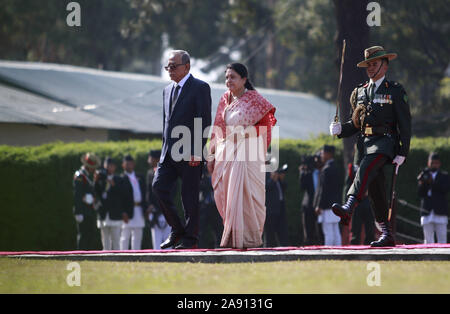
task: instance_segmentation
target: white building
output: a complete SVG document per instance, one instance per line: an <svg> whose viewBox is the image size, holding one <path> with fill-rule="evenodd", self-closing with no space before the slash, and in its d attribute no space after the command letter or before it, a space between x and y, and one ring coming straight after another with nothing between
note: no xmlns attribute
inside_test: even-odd
<svg viewBox="0 0 450 314"><path fill-rule="evenodd" d="M65 65L39 63L0 61L0 145L37 145L58 140L65 142L124 140L131 138L160 138L162 130L162 90L169 82L156 76L105 71ZM280 91L257 88L259 92L277 107L276 115L281 138L307 139L321 133L327 133L328 125L334 115L334 106L310 94ZM213 120L220 97L226 90L225 86L210 83L212 90Z"/></svg>

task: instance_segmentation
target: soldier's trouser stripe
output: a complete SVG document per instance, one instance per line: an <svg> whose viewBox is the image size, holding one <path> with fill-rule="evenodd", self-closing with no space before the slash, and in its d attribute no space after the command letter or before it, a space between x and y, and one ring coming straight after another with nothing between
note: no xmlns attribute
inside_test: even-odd
<svg viewBox="0 0 450 314"><path fill-rule="evenodd" d="M362 182L361 186L356 197L358 201L361 201L363 195L364 195L366 188L367 182L369 178L369 176L372 170L380 161L384 161L384 157L386 157L382 154L379 154L375 159L375 160L371 162L365 171Z"/></svg>

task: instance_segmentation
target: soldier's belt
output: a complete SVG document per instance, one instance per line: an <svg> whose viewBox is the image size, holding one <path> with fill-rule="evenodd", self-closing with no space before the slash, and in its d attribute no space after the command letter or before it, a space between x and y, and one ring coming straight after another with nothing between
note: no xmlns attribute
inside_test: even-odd
<svg viewBox="0 0 450 314"><path fill-rule="evenodd" d="M135 201L134 206L141 206L141 202L136 202Z"/></svg>
<svg viewBox="0 0 450 314"><path fill-rule="evenodd" d="M368 136L378 136L382 135L393 134L394 132L391 127L387 126L365 126L363 130L363 135Z"/></svg>

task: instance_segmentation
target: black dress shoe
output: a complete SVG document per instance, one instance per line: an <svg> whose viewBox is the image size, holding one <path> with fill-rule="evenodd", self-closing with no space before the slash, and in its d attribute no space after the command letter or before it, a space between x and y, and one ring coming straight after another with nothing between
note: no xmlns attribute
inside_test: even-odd
<svg viewBox="0 0 450 314"><path fill-rule="evenodd" d="M371 242L370 245L372 247L395 247L395 238L390 234L382 234L378 240L376 241Z"/></svg>
<svg viewBox="0 0 450 314"><path fill-rule="evenodd" d="M197 249L198 247L197 241L194 240L184 239L174 248L177 249Z"/></svg>
<svg viewBox="0 0 450 314"><path fill-rule="evenodd" d="M178 233L171 232L168 238L160 245L161 249L165 249L171 247L173 247L181 240L182 236L181 234L176 234Z"/></svg>

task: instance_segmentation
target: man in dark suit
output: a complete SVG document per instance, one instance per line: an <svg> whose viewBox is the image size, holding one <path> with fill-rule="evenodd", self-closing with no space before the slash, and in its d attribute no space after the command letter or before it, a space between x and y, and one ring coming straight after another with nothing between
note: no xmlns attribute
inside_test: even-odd
<svg viewBox="0 0 450 314"><path fill-rule="evenodd" d="M302 219L304 239L304 245L314 245L318 244L319 240L317 225L317 219L314 206L314 200L315 192L318 186L320 169L322 167L320 159L320 155L317 154L313 156L307 156L299 167L299 181L300 187L304 192L301 206L302 210Z"/></svg>
<svg viewBox="0 0 450 314"><path fill-rule="evenodd" d="M130 155L126 155L123 160L122 166L124 171L121 176L122 182L121 186L122 192L122 206L124 207L122 233L120 241L120 250L129 250L130 237L131 239L131 250L140 250L142 241L143 229L145 226L144 209L147 209L145 193L146 191L144 178L135 174L135 163L134 158Z"/></svg>
<svg viewBox="0 0 450 314"><path fill-rule="evenodd" d="M428 167L419 174L418 179L418 194L421 199L421 206L422 210L421 215L421 223L423 227L424 237L424 243L435 243L434 237L436 233L437 243L447 243L448 206L448 203L446 195L450 189L450 180L447 172L440 170L441 162L438 153L430 153L428 160Z"/></svg>
<svg viewBox="0 0 450 314"><path fill-rule="evenodd" d="M147 174L147 178L146 182L147 186L146 191L146 197L148 208L146 212L146 217L148 217L149 225L151 231L152 245L153 249L160 249L160 246L166 239L170 234L171 229L166 220L159 206L159 204L154 194L153 193L152 184L156 171L159 160L160 160L161 150L151 150L149 153L148 160L149 168ZM176 189L171 192L175 195Z"/></svg>
<svg viewBox="0 0 450 314"><path fill-rule="evenodd" d="M264 227L264 246L267 247L288 246L288 228L286 218L286 210L284 193L286 189L285 177L287 170L287 163L283 167L273 172L266 174L266 219Z"/></svg>
<svg viewBox="0 0 450 314"><path fill-rule="evenodd" d="M201 227L199 231L199 248L216 248L220 247L220 243L223 231L223 222L215 203L214 192L211 181L211 176L206 167L204 167L203 174L200 184L200 221Z"/></svg>
<svg viewBox="0 0 450 314"><path fill-rule="evenodd" d="M121 203L122 199L121 194L121 178L115 174L116 168L116 162L110 157L106 157L104 163L104 168L98 169L94 176L95 180L96 198L98 201L99 206L98 211L98 219L97 223L101 231L103 250L120 250L120 236L121 234L123 207Z"/></svg>
<svg viewBox="0 0 450 314"><path fill-rule="evenodd" d="M371 243L371 247L382 247L395 246L395 237L391 229L390 217L389 213L384 172L383 168L391 163L399 167L404 163L409 152L411 133L411 118L408 97L404 89L398 82L388 81L385 77L388 70L390 61L396 58L397 54L393 53L387 53L382 46L373 46L364 51L365 59L356 65L365 69L370 81L355 88L351 95L350 100L352 108L352 119L343 124L336 122L330 123L330 135L336 135L340 138L347 137L360 133L363 138L363 142L361 154L362 158L353 182L347 194L348 198L345 204L333 204L332 208L336 215L340 216L344 224L348 224L355 208L368 190L368 194L372 201L375 218L382 230L382 235L378 240Z"/></svg>
<svg viewBox="0 0 450 314"><path fill-rule="evenodd" d="M334 160L335 146L324 145L324 146L321 152L321 158L324 165L319 176L319 184L317 190L316 189L315 202L316 214L320 216L319 220L322 224L322 228L324 235L325 245L331 245L340 246L342 242L339 226L339 222L340 218L333 213L331 209L333 203L340 202L341 200L341 191L340 193L341 182L339 172Z"/></svg>
<svg viewBox="0 0 450 314"><path fill-rule="evenodd" d="M198 243L199 223L199 187L204 159L203 151L207 138L207 134L203 137L204 130L211 126L211 91L208 84L193 77L190 73L190 58L188 52L177 50L170 53L166 68L173 82L166 87L163 92L163 143L160 161L158 165L152 186L166 220L172 228L171 234L165 242L161 244L161 248L174 247L178 249L196 248ZM185 219L185 225L181 220L177 213L171 194L172 188L180 176L182 182L181 195ZM181 139L176 137L187 130L191 134L183 134Z"/></svg>

